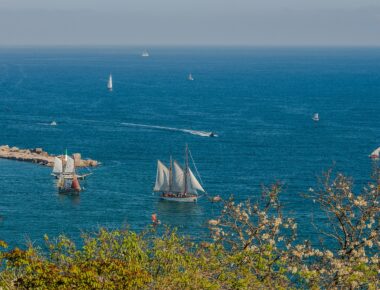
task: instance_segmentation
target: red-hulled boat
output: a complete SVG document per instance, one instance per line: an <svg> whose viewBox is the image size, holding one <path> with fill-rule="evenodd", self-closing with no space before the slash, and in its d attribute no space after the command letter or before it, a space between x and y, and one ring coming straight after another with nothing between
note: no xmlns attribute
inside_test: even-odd
<svg viewBox="0 0 380 290"><path fill-rule="evenodd" d="M75 166L74 161L71 157L67 156L66 157L66 162L65 167L63 171L59 176L58 183L57 182L58 192L61 194L78 194L82 190L77 176L75 172Z"/></svg>

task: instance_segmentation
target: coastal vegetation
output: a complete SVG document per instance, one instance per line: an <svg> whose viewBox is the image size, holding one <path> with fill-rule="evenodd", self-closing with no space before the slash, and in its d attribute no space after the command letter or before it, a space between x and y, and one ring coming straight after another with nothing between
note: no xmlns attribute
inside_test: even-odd
<svg viewBox="0 0 380 290"><path fill-rule="evenodd" d="M318 210L318 217L310 218L310 226L314 226L320 241L307 241L297 238L297 221L285 211L281 202L282 185L278 184L263 188L261 197L255 201L237 202L232 198L220 201L221 214L209 221L210 237L207 241L196 241L178 234L175 229L152 226L138 233L128 229L116 230L101 229L96 233L82 235L83 245L79 246L63 235L55 239L45 236L45 246L40 248L30 244L24 249L8 249L6 243L2 241L0 284L5 289L281 289L305 288L316 289L378 289L380 285L380 264L379 260L380 240L380 179L379 170L375 169L370 181L358 193L351 178L329 170L321 178L318 186L303 195Z"/></svg>

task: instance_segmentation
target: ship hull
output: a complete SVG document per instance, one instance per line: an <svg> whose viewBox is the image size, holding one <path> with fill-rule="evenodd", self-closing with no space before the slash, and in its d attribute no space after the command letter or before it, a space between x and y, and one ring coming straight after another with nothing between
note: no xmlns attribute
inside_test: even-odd
<svg viewBox="0 0 380 290"><path fill-rule="evenodd" d="M62 188L58 189L59 194L70 195L78 195L80 194L80 190L78 190L70 188L66 189L68 188L63 188L61 189Z"/></svg>
<svg viewBox="0 0 380 290"><path fill-rule="evenodd" d="M58 190L59 194L72 195L79 195L81 188L78 180L76 176L74 175L73 177L69 178L61 177L61 178L58 182Z"/></svg>
<svg viewBox="0 0 380 290"><path fill-rule="evenodd" d="M93 174L91 173L87 173L89 174L77 175L78 180L84 180L89 176ZM51 174L55 179L59 179L60 178L60 174L52 173Z"/></svg>
<svg viewBox="0 0 380 290"><path fill-rule="evenodd" d="M163 194L159 197L163 200L177 202L183 202L192 203L197 202L198 196L193 195L191 196L168 196Z"/></svg>

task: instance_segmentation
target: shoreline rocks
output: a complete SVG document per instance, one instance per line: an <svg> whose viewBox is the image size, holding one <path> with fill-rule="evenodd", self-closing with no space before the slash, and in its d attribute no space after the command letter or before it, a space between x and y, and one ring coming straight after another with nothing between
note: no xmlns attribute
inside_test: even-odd
<svg viewBox="0 0 380 290"><path fill-rule="evenodd" d="M10 147L7 145L2 145L0 148L0 158L5 159L20 161L26 162L35 163L46 166L53 167L54 163L54 157L60 157L63 155L53 155L48 153L41 148L27 149L21 149L17 147ZM95 167L101 164L100 162L90 159L82 159L80 153L73 154L75 162L76 167Z"/></svg>

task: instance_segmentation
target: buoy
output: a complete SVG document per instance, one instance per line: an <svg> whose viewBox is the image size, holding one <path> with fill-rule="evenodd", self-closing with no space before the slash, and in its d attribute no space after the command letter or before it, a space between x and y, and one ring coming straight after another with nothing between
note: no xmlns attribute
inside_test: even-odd
<svg viewBox="0 0 380 290"><path fill-rule="evenodd" d="M221 201L221 197L218 195L212 198L212 202L220 202Z"/></svg>
<svg viewBox="0 0 380 290"><path fill-rule="evenodd" d="M154 212L151 216L151 218L153 225L159 225L160 223L160 221L158 219L156 214Z"/></svg>

